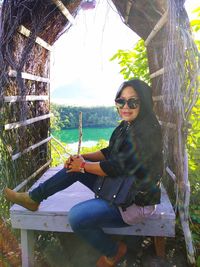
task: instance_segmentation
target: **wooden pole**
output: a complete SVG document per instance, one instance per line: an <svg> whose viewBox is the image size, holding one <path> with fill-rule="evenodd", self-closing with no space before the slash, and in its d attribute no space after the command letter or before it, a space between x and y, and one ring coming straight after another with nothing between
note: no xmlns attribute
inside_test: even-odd
<svg viewBox="0 0 200 267"><path fill-rule="evenodd" d="M77 154L80 155L80 152L82 140L82 112L80 112L79 115L79 137L78 150Z"/></svg>
<svg viewBox="0 0 200 267"><path fill-rule="evenodd" d="M184 167L183 174L183 180L181 181L182 185L181 192L181 200L179 200L179 211L180 219L184 235L185 239L187 255L188 260L193 266L195 263L195 253L192 240L192 237L189 225L189 209L190 189L190 185L188 179L188 158L187 153L185 148L184 154L184 158L183 165L184 163L183 169Z"/></svg>
<svg viewBox="0 0 200 267"><path fill-rule="evenodd" d="M72 16L68 10L62 2L63 1L57 0L53 0L54 4L57 6L60 11L69 21L73 26L75 24L75 20L73 16Z"/></svg>

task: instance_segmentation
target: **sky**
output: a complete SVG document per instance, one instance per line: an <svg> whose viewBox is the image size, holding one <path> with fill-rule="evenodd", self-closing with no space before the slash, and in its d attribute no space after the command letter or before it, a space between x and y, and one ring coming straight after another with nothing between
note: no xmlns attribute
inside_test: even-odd
<svg viewBox="0 0 200 267"><path fill-rule="evenodd" d="M120 68L116 62L108 60L120 49L131 49L139 39L137 35L123 23L114 6L110 6L109 1L101 0L97 0L96 8L92 10L81 10L77 16L75 25L70 28L66 33L62 35L54 45L51 60L52 64L51 71L51 102L62 104L77 106L110 106L114 105L115 94L118 88L123 81L123 77L119 74ZM192 18L192 12L198 5L196 0L187 0L185 6L189 17Z"/></svg>

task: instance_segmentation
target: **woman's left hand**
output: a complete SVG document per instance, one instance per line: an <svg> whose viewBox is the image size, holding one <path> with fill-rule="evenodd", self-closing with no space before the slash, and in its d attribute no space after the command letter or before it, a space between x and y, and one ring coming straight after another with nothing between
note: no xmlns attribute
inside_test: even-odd
<svg viewBox="0 0 200 267"><path fill-rule="evenodd" d="M69 165L68 166L68 171L66 172L80 172L80 168L82 163L86 161L84 159L83 157L79 155L74 155L76 156L73 156L71 161Z"/></svg>

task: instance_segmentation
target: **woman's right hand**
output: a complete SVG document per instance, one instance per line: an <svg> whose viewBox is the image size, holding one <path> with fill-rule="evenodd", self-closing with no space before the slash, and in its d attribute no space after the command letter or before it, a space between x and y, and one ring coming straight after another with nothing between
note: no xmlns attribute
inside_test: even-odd
<svg viewBox="0 0 200 267"><path fill-rule="evenodd" d="M73 160L73 156L70 156L64 163L64 168L68 169L69 167L69 166Z"/></svg>

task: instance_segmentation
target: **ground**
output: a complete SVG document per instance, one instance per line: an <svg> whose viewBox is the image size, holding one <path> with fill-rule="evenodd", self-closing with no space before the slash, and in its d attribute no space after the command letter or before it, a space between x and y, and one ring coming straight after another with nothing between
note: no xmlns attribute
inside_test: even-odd
<svg viewBox="0 0 200 267"><path fill-rule="evenodd" d="M36 254L38 259L36 267L95 267L95 263L100 255L97 251L79 239L72 233L57 233L55 239L55 234L44 246L44 240L42 241L40 236L38 243L41 243L40 252ZM125 267L188 267L186 256L184 239L181 235L176 238L167 238L166 245L166 260L162 259L155 256L154 247L151 238L144 238L131 236L127 237L117 236L112 236L112 238L117 239L122 239L127 243L128 247L128 252L126 256L123 260L118 266Z"/></svg>

